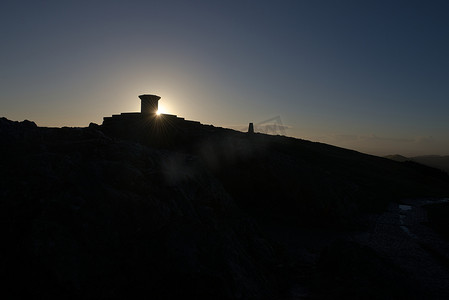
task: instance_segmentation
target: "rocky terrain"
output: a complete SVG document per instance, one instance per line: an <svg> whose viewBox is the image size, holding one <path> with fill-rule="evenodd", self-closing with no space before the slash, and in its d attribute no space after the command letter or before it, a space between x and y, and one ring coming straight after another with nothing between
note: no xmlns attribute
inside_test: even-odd
<svg viewBox="0 0 449 300"><path fill-rule="evenodd" d="M183 137L163 144L150 140L146 142L117 137L92 123L88 128L42 128L30 121L16 122L0 118L0 197L3 245L1 249L2 293L9 298L119 299L126 297L164 299L190 298L217 299L265 299L350 298L393 299L448 296L440 289L436 289L430 276L439 276L439 287L448 287L448 266L443 251L446 241L430 227L416 222L404 229L409 216L402 217L397 203L416 205L420 212L425 213L415 198L449 197L449 178L446 173L420 165L393 161L323 144L286 137L243 133L211 126L173 135ZM421 227L434 232L436 241L431 243L419 239ZM384 241L393 233L405 241L389 250ZM420 265L412 261L432 259L429 273L418 275ZM397 259L410 248L404 245L409 242L417 247L408 259ZM383 218L394 219L394 227L383 226Z"/></svg>

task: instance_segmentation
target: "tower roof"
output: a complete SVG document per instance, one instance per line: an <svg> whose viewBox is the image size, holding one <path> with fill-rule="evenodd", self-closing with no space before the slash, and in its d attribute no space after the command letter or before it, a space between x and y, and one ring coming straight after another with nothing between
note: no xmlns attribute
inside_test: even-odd
<svg viewBox="0 0 449 300"><path fill-rule="evenodd" d="M162 97L156 95L148 94L144 94L137 96L142 100L158 100Z"/></svg>

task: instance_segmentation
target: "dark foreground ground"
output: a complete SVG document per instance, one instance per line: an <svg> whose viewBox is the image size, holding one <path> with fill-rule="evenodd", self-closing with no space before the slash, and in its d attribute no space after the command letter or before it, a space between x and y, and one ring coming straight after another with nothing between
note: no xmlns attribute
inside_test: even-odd
<svg viewBox="0 0 449 300"><path fill-rule="evenodd" d="M278 136L250 135L209 126L191 138L186 133L181 142L163 146L157 143L119 139L103 132L100 125L87 128L40 128L31 122L14 122L1 118L0 123L0 210L2 245L0 254L1 292L8 298L118 299L126 298L174 299L178 298L229 299L322 299L347 298L380 299L445 299L449 297L449 264L447 236L447 206L444 202L449 193L449 181L446 173L414 163L401 163L323 144Z"/></svg>

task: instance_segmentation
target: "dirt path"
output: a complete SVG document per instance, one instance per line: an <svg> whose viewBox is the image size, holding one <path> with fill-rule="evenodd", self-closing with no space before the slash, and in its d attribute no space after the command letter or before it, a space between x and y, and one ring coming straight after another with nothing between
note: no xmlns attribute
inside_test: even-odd
<svg viewBox="0 0 449 300"><path fill-rule="evenodd" d="M366 234L360 235L355 238L359 243L366 245L370 247L399 266L411 276L420 286L423 291L433 299L449 299L449 243L428 227L423 224L427 221L427 215L422 205L436 202L449 201L449 199L441 199L437 200L413 200L405 201L401 204L392 203L386 212L380 215L377 219L372 229Z"/></svg>
<svg viewBox="0 0 449 300"><path fill-rule="evenodd" d="M324 229L304 229L286 226L273 225L264 229L276 240L285 246L286 254L290 257L291 265L296 265L300 274L304 274L305 279L316 270L316 263L324 249L340 239L355 242L373 249L380 256L391 262L406 274L413 286L412 291L418 291L428 299L449 299L449 242L443 238L424 223L427 221L427 215L423 206L430 203L449 202L449 199L441 199L437 200L412 200L404 201L400 204L391 203L385 213L368 216L364 219L369 225L367 230L353 232ZM316 297L315 292L309 289L302 278L298 275L298 282L292 285L288 299L308 299Z"/></svg>

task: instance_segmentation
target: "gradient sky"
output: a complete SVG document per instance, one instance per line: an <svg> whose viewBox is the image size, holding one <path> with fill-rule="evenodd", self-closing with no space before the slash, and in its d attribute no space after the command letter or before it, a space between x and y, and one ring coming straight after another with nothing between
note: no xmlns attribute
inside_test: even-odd
<svg viewBox="0 0 449 300"><path fill-rule="evenodd" d="M336 145L376 155L396 154L413 155L432 154L449 155L449 1L321 1L317 0L275 1L169 1L94 1L38 1L2 0L0 6L0 115L13 120L33 119L39 126L87 126L90 121L101 124L103 116L140 110L139 94L150 93L161 96L160 106L167 112L207 124L244 129L249 122L257 123L279 115L284 125L288 126L287 135Z"/></svg>

